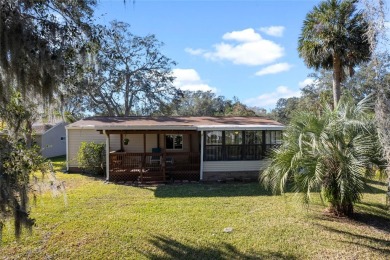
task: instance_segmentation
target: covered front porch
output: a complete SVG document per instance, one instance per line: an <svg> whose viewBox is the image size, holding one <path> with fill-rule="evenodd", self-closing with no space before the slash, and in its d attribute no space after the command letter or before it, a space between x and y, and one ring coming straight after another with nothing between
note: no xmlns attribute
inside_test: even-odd
<svg viewBox="0 0 390 260"><path fill-rule="evenodd" d="M198 181L200 178L200 135L198 131L172 130L105 130L106 142L107 179L111 181L128 181L142 183L157 183L177 181Z"/></svg>

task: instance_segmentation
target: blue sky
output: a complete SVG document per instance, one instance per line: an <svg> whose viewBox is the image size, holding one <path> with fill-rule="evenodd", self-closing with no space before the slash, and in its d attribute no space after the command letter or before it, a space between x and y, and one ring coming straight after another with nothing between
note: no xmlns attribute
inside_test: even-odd
<svg viewBox="0 0 390 260"><path fill-rule="evenodd" d="M131 24L132 33L141 36L149 34L155 34L157 38L165 44L162 50L164 54L178 63L173 72L177 78L175 84L178 88L196 90L211 90L230 99L236 96L239 100L248 105L272 109L275 105L277 100L282 97L286 98L300 94L300 88L310 81L307 75L313 71L308 69L298 55L297 46L298 39L305 15L320 1L287 0L267 1L262 0L254 1L156 1L138 0L133 4L131 0L124 4L122 0L100 0L95 14L100 17L98 23L107 23L114 19Z"/></svg>

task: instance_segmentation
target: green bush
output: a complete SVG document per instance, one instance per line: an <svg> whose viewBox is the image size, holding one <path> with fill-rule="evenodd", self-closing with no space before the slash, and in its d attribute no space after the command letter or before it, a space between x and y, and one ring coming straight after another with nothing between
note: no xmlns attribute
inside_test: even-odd
<svg viewBox="0 0 390 260"><path fill-rule="evenodd" d="M92 142L81 142L81 145L79 149L77 157L78 163L80 168L87 172L104 175L105 155L105 144L100 144Z"/></svg>

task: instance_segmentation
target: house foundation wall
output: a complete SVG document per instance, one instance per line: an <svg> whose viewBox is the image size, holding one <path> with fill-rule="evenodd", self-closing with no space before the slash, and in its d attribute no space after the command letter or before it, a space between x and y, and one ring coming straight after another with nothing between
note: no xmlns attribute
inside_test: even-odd
<svg viewBox="0 0 390 260"><path fill-rule="evenodd" d="M203 181L258 181L259 175L259 171L230 171L232 172L226 171L222 171L218 172L212 171L214 172L204 172L203 175Z"/></svg>
<svg viewBox="0 0 390 260"><path fill-rule="evenodd" d="M68 172L71 173L82 173L83 171L81 168L77 167L69 167Z"/></svg>

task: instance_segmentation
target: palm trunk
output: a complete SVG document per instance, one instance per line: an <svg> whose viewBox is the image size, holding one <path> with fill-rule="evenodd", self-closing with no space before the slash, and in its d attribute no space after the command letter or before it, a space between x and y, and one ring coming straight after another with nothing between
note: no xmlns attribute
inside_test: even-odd
<svg viewBox="0 0 390 260"><path fill-rule="evenodd" d="M325 196L330 204L329 211L330 212L336 216L345 216L349 217L352 216L354 211L353 202L345 199L343 201L341 195L341 191L338 185L338 179L337 175L339 175L335 172L329 174L328 185L325 186Z"/></svg>
<svg viewBox="0 0 390 260"><path fill-rule="evenodd" d="M333 92L334 104L334 108L335 110L337 106L340 99L341 91L341 86L340 88L341 83L342 73L342 69L340 56L338 54L334 54L333 59Z"/></svg>
<svg viewBox="0 0 390 260"><path fill-rule="evenodd" d="M335 216L344 217L350 217L352 216L354 211L353 208L353 204L351 203L346 203L344 204L332 204L330 210L330 212L334 214Z"/></svg>
<svg viewBox="0 0 390 260"><path fill-rule="evenodd" d="M329 202L330 202L330 212L335 215L338 216L345 216L350 217L353 215L354 211L353 203L350 201L343 201L342 203L340 196L340 190L336 189L331 193L333 193L332 197Z"/></svg>

